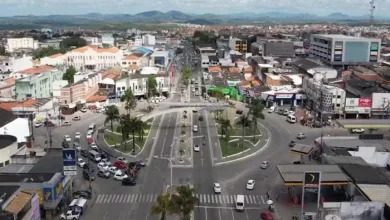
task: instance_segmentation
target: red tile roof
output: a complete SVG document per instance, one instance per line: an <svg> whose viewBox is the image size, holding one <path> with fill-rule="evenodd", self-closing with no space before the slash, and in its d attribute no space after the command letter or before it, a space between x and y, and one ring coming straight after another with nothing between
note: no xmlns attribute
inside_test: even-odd
<svg viewBox="0 0 390 220"><path fill-rule="evenodd" d="M44 65L42 66L40 66L32 68L26 69L18 72L25 74L30 74L35 75L39 74L43 72L49 71L53 69L53 67Z"/></svg>
<svg viewBox="0 0 390 220"><path fill-rule="evenodd" d="M30 107L36 103L37 101L34 99L29 99L22 102L16 101L4 102L0 102L0 108L4 109L8 111L10 111L15 107Z"/></svg>

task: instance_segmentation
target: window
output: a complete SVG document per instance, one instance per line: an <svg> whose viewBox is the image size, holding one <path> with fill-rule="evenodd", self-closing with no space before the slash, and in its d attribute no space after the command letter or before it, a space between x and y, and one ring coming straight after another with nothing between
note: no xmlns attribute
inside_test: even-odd
<svg viewBox="0 0 390 220"><path fill-rule="evenodd" d="M340 107L340 104L336 104L336 107Z"/></svg>
<svg viewBox="0 0 390 220"><path fill-rule="evenodd" d="M5 161L5 165L7 165L11 162L9 160L7 161Z"/></svg>
<svg viewBox="0 0 390 220"><path fill-rule="evenodd" d="M122 87L122 90L125 90L125 87Z"/></svg>

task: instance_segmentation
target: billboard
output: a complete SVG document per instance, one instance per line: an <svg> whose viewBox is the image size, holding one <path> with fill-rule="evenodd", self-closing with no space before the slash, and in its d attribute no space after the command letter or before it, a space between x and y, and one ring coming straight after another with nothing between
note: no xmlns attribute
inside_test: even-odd
<svg viewBox="0 0 390 220"><path fill-rule="evenodd" d="M77 164L76 150L74 149L64 149L63 152L63 165L64 175L70 175L68 176L77 175L77 169L76 162Z"/></svg>
<svg viewBox="0 0 390 220"><path fill-rule="evenodd" d="M347 107L358 107L359 105L359 98L346 98L345 105Z"/></svg>
<svg viewBox="0 0 390 220"><path fill-rule="evenodd" d="M43 191L42 189L43 192L44 202L48 201L52 201L54 200L54 196L53 189L52 187L43 187Z"/></svg>
<svg viewBox="0 0 390 220"><path fill-rule="evenodd" d="M358 106L361 107L371 107L372 105L372 99L370 98L359 98Z"/></svg>
<svg viewBox="0 0 390 220"><path fill-rule="evenodd" d="M371 107L376 110L382 110L388 106L389 105L390 97L390 93L373 93L372 96L372 105Z"/></svg>

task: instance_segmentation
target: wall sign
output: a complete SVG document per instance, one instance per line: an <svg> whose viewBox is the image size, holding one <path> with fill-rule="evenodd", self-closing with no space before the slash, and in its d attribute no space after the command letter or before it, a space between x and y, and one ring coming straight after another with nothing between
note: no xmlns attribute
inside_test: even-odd
<svg viewBox="0 0 390 220"><path fill-rule="evenodd" d="M292 98L294 94L276 94L276 98L279 99L291 99Z"/></svg>

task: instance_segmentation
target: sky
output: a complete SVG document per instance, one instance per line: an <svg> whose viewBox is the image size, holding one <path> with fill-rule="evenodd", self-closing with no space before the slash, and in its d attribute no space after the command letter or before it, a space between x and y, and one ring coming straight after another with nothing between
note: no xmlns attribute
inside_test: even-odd
<svg viewBox="0 0 390 220"><path fill-rule="evenodd" d="M171 10L178 10L186 13L201 14L205 13L222 14L229 14L249 12L254 13L274 12L299 13L307 13L326 16L331 13L338 12L354 16L369 16L370 0L0 0L0 16L29 15L44 15L61 14L65 15L95 13L114 14L118 13L133 14L146 11L157 10L164 12ZM390 11L390 0L375 0L376 9L375 10L375 15L380 16L390 17L388 11Z"/></svg>

